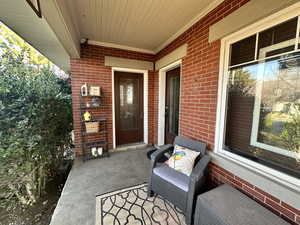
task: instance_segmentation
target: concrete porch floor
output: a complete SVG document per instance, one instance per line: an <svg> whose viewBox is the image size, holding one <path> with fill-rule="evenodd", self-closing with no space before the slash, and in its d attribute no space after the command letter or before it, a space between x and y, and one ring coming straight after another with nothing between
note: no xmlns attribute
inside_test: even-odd
<svg viewBox="0 0 300 225"><path fill-rule="evenodd" d="M103 193L146 182L149 176L150 162L147 158L146 153L148 149L141 150L134 150L123 152L112 152L110 158L106 158L91 160L84 163L80 160L76 160L66 182L60 198L51 220L50 225L95 225L95 196Z"/></svg>

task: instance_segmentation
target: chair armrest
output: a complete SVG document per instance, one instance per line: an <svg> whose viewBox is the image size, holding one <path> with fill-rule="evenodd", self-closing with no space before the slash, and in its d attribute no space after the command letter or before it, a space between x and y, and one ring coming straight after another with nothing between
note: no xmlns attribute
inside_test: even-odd
<svg viewBox="0 0 300 225"><path fill-rule="evenodd" d="M167 145L166 145L159 147L158 148L156 151L151 154L151 159L150 174L148 184L148 197L153 196L154 193L152 189L152 182L153 170L156 166L156 163L163 157L166 152L170 152L173 151L173 145L169 144Z"/></svg>
<svg viewBox="0 0 300 225"><path fill-rule="evenodd" d="M165 145L164 145L160 147L154 152L151 155L151 163L154 168L155 165L158 161L165 153L173 151L173 145L169 144Z"/></svg>
<svg viewBox="0 0 300 225"><path fill-rule="evenodd" d="M201 179L201 177L206 174L204 174L207 167L210 161L210 158L212 158L208 155L204 155L198 162L195 167L194 167L190 176L191 181L193 181L195 182Z"/></svg>

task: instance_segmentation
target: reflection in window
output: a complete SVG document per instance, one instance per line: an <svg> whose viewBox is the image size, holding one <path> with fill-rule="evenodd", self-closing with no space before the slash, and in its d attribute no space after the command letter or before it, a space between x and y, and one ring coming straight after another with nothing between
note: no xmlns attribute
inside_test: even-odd
<svg viewBox="0 0 300 225"><path fill-rule="evenodd" d="M265 62L252 64L230 69L228 84L228 93L225 144L225 149L261 163L298 177L300 176L300 54L296 53L271 59Z"/></svg>
<svg viewBox="0 0 300 225"><path fill-rule="evenodd" d="M170 91L169 96L170 96L169 103L169 107L168 114L169 112L168 119L168 132L174 134L174 135L178 135L179 113L179 109L180 89L180 77L178 76L174 76L176 77L171 77L169 80L169 87Z"/></svg>
<svg viewBox="0 0 300 225"><path fill-rule="evenodd" d="M262 58L280 54L286 52L293 51L295 48L295 43L297 24L297 18L293 18L293 19L278 25L259 33L258 44L258 54L259 58Z"/></svg>
<svg viewBox="0 0 300 225"><path fill-rule="evenodd" d="M299 120L300 110L300 80L299 71L300 59L299 55L294 55L290 56L284 56L259 65L259 81L256 90L256 97L255 101L253 126L252 130L251 143L256 146L265 148L268 150L292 157L297 157L298 149L296 142L294 147L290 146L291 139L293 134L292 124L298 125L297 120Z"/></svg>
<svg viewBox="0 0 300 225"><path fill-rule="evenodd" d="M231 66L236 65L254 60L255 58L255 51L256 39L256 35L254 35L249 37L235 43L231 45L231 55L230 64Z"/></svg>
<svg viewBox="0 0 300 225"><path fill-rule="evenodd" d="M293 51L295 50L296 34L298 17L292 19L280 24L258 33L248 37L236 42L231 45L230 54L230 61L229 65L234 66L245 63L260 60L265 58L282 54ZM300 44L296 46L299 48Z"/></svg>
<svg viewBox="0 0 300 225"><path fill-rule="evenodd" d="M243 39L234 43L230 46L229 67L229 74L227 84L227 93L224 149L247 158L254 161L276 169L296 177L300 178L300 56L299 43L295 42L300 39L296 39L298 18L294 18L285 22Z"/></svg>

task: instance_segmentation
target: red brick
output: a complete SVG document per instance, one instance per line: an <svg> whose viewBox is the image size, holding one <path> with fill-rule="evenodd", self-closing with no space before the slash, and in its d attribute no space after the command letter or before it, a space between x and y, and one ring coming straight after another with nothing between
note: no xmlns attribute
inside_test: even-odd
<svg viewBox="0 0 300 225"><path fill-rule="evenodd" d="M268 198L274 201L275 202L280 203L280 200L277 198L271 195L264 191L259 188L255 187L255 190L260 193L264 195Z"/></svg>
<svg viewBox="0 0 300 225"><path fill-rule="evenodd" d="M235 175L235 179L242 183L242 184L247 186L252 189L254 188L254 186L248 182L236 176Z"/></svg>
<svg viewBox="0 0 300 225"><path fill-rule="evenodd" d="M300 210L293 207L289 205L284 202L281 202L281 205L286 208L295 213L296 215L297 213L300 217Z"/></svg>
<svg viewBox="0 0 300 225"><path fill-rule="evenodd" d="M267 198L266 201L266 203L274 209L283 214L287 217L290 218L293 222L295 219L295 214L289 210L281 206L277 203Z"/></svg>
<svg viewBox="0 0 300 225"><path fill-rule="evenodd" d="M282 214L279 216L288 222L292 225L297 225L296 221L294 220L292 220L288 217L283 214Z"/></svg>
<svg viewBox="0 0 300 225"><path fill-rule="evenodd" d="M249 193L255 198L259 199L259 200L264 202L265 200L265 196L252 189L247 186L243 186L243 190L244 190Z"/></svg>
<svg viewBox="0 0 300 225"><path fill-rule="evenodd" d="M266 205L262 205L273 213L277 215L277 216L281 216L281 213L269 205L265 204Z"/></svg>
<svg viewBox="0 0 300 225"><path fill-rule="evenodd" d="M296 219L296 221L299 225L300 223L300 215L298 215Z"/></svg>

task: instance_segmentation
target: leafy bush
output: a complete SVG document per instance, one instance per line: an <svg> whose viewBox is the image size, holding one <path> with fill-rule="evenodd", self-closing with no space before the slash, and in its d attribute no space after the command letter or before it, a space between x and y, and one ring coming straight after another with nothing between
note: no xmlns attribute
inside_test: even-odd
<svg viewBox="0 0 300 225"><path fill-rule="evenodd" d="M54 176L56 170L62 161L65 150L69 147L70 139L70 133L72 129L72 119L70 89L68 81L59 79L49 67L45 66L42 68L38 67L33 63L28 61L28 52L25 50L17 54L10 51L3 51L2 56L0 53L0 194L0 201L2 206L11 205L17 201L25 205L30 205L36 202L39 197L43 194L47 180Z"/></svg>
<svg viewBox="0 0 300 225"><path fill-rule="evenodd" d="M281 137L284 142L286 146L290 151L295 153L295 157L298 162L300 162L300 111L298 111L300 108L300 107L296 108L298 109L295 113L290 115L292 121L285 123L281 136Z"/></svg>

